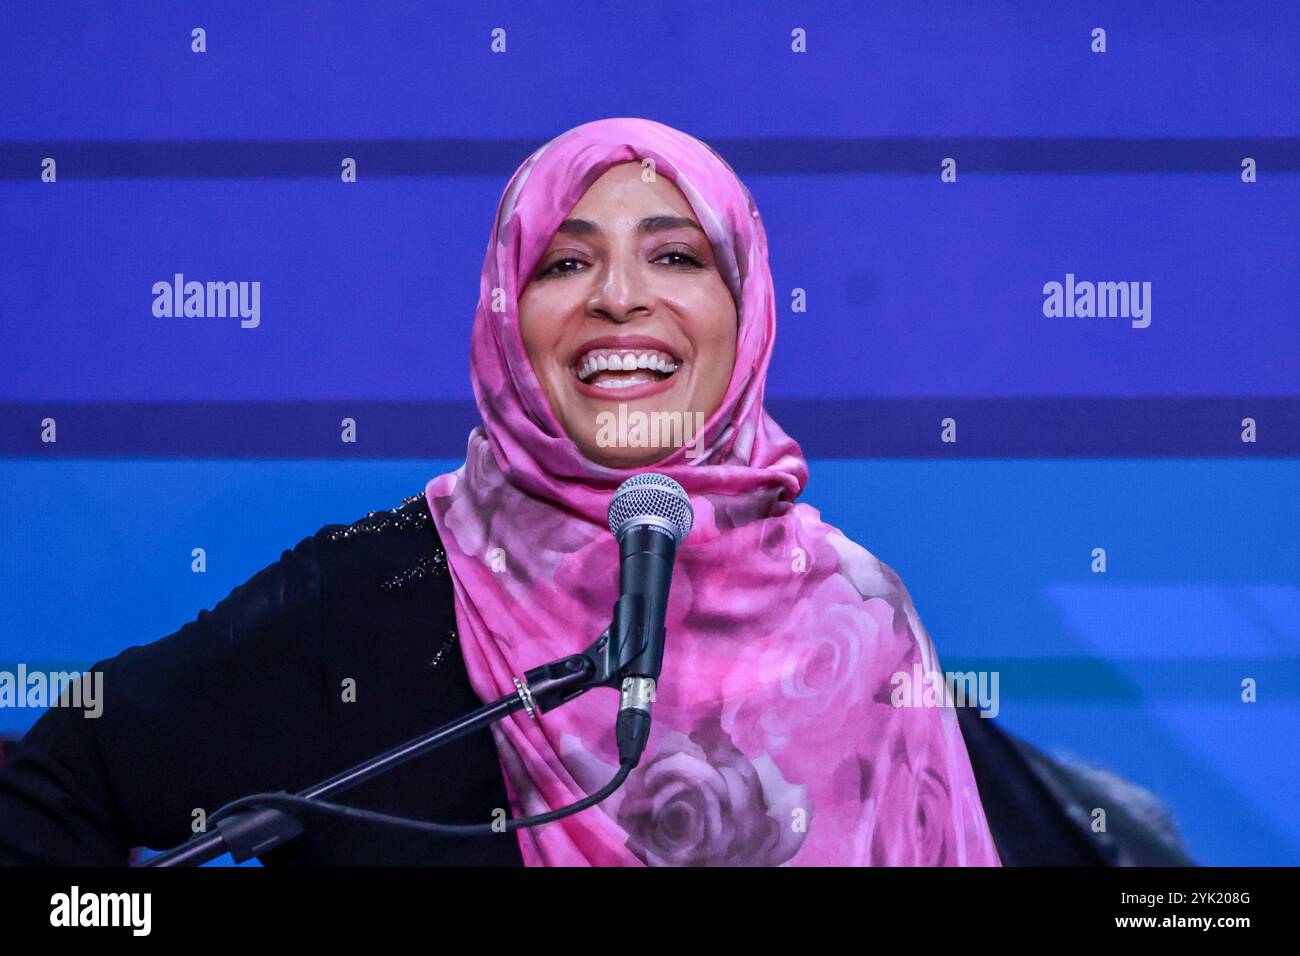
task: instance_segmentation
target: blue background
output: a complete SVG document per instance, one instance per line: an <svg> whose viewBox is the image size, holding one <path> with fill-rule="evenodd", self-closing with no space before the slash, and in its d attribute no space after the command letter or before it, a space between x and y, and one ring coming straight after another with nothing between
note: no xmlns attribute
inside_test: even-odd
<svg viewBox="0 0 1300 956"><path fill-rule="evenodd" d="M486 234L507 176L534 147L575 124L603 116L647 115L712 142L751 187L768 228L779 307L795 286L808 290L808 312L782 310L768 393L812 458L808 502L901 573L948 667L1000 670L1003 724L1038 746L1114 770L1166 799L1195 859L1206 864L1300 863L1300 550L1300 404L1299 71L1300 9L1272 4L901 4L750 4L689 11L619 2L560 11L550 5L128 4L107 7L6 3L0 27L0 667L78 667L170 632L319 526L394 505L458 463L470 407L468 340ZM262 322L153 317L151 285L179 271L189 279L262 281ZM1043 317L1042 284L1077 278L1152 282L1152 323ZM315 401L351 403L378 416L395 400L429 432L428 455L390 444L338 446L336 408L318 413ZM1009 409L1067 399L1086 440L1073 452L1046 420L1028 428ZM984 445L939 446L936 406L963 400L962 435L996 432ZM151 406L222 422L196 444L151 423ZM286 419L254 444L229 408ZM77 434L78 415L117 415L123 436ZM57 447L32 439L46 410L60 409ZM1259 445L1237 442L1240 417L1261 408ZM38 714L0 709L0 732L21 733ZM896 424L895 432L854 426L863 408ZM43 156L60 161L57 185L38 181ZM359 182L339 182L341 157L357 158ZM1240 182L1241 157L1259 160L1259 182ZM808 30L808 54L788 51L793 27ZM957 158L958 182L940 183L939 160ZM1109 52L1090 53L1090 30L1106 27ZM1108 549L1108 573L1089 572L1092 548ZM192 27L207 28L208 53L190 53ZM191 548L207 549L207 574L190 573ZM493 27L507 29L507 54L488 51ZM1259 681L1258 703L1239 701L1242 678ZM315 425L323 437L303 450L295 436Z"/></svg>

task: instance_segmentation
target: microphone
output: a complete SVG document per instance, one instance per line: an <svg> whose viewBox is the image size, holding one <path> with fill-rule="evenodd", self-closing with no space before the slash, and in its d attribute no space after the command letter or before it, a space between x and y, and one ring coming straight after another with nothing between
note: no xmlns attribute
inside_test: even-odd
<svg viewBox="0 0 1300 956"><path fill-rule="evenodd" d="M688 495L679 483L660 473L643 473L626 480L616 491L608 512L609 526L620 546L620 595L615 605L611 633L616 660L620 661L621 692L617 731L620 760L636 765L648 741L652 705L662 666L665 638L665 619L672 571L677 549L692 529L693 511Z"/></svg>

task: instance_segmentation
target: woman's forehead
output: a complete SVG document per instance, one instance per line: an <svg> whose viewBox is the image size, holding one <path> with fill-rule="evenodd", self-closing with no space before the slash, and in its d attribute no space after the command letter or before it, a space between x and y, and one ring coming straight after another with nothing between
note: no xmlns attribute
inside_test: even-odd
<svg viewBox="0 0 1300 956"><path fill-rule="evenodd" d="M598 177L579 198L570 213L569 218L585 218L584 213L609 213L611 206L630 209L627 218L635 218L640 213L649 210L672 213L699 223L694 211L686 196L669 177L657 173L635 162L615 164Z"/></svg>

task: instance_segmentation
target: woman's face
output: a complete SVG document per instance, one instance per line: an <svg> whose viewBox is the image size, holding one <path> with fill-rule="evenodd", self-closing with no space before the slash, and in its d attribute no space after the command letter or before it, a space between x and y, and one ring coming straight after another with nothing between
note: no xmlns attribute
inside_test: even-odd
<svg viewBox="0 0 1300 956"><path fill-rule="evenodd" d="M556 232L519 298L521 333L535 373L560 424L587 458L610 467L637 467L657 461L688 441L719 407L731 376L736 351L737 313L732 296L717 267L711 245L682 192L665 176L645 183L638 161L613 166L594 182ZM658 427L637 431L637 422L650 423L658 412ZM673 413L682 424L673 429ZM658 445L647 444L657 434Z"/></svg>

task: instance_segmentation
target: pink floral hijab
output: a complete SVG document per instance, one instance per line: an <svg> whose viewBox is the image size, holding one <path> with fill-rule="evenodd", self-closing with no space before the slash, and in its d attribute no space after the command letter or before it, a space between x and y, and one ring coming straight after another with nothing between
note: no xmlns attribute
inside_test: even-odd
<svg viewBox="0 0 1300 956"><path fill-rule="evenodd" d="M692 497L696 525L678 552L667 615L667 642L649 746L625 785L602 804L555 823L516 833L526 865L999 865L953 707L895 707L893 674L939 671L935 649L897 575L797 499L808 478L799 446L763 410L764 386L775 335L775 302L764 227L749 191L711 147L676 129L646 119L614 118L583 124L551 140L524 161L505 189L485 257L471 347L472 382L483 425L471 431L465 464L430 481L425 491L451 567L460 640L471 684L484 702L513 692L513 676L586 647L607 628L617 593L618 547L605 522L612 491L635 471L607 468L586 459L556 421L524 349L515 306L555 230L591 184L613 164L649 160L683 192L711 240L719 266L739 306L737 356L729 389L692 450L680 447L648 469L675 478ZM570 803L603 786L618 769L614 730L618 691L601 688L533 719L520 712L492 727L514 816L538 814Z"/></svg>

